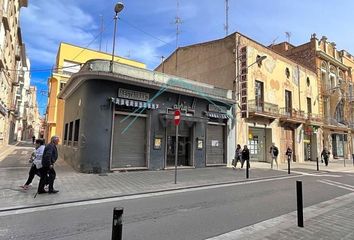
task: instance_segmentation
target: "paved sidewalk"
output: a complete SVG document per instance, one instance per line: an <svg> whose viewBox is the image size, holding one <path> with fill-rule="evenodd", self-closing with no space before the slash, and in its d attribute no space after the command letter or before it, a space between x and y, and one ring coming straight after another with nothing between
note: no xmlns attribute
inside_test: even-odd
<svg viewBox="0 0 354 240"><path fill-rule="evenodd" d="M297 227L297 213L294 212L258 223L250 226L227 233L208 239L209 240L235 240L239 239L258 240L278 240L282 239L291 240L297 240L301 239L312 240L324 239L333 240L350 240L354 239L354 192L325 202L323 202L304 209L304 228Z"/></svg>

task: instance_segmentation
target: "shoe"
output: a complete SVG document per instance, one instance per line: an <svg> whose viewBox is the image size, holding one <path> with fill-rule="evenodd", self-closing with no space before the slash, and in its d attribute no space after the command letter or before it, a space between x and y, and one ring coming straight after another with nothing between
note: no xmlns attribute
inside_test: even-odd
<svg viewBox="0 0 354 240"><path fill-rule="evenodd" d="M53 190L55 189L48 191L48 194L55 194L59 192L58 190Z"/></svg>
<svg viewBox="0 0 354 240"><path fill-rule="evenodd" d="M48 192L44 190L42 191L38 191L37 194L41 194L48 193Z"/></svg>

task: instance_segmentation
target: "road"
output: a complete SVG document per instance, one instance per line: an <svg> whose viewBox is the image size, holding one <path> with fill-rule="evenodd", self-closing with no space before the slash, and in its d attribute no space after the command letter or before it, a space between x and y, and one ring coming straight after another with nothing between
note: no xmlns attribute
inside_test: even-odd
<svg viewBox="0 0 354 240"><path fill-rule="evenodd" d="M0 213L0 239L51 239L72 240L83 239L87 240L106 239L111 239L112 211L114 207L124 207L124 214L123 239L135 240L157 240L204 239L215 236L291 212L296 210L295 180L302 180L303 184L304 208L354 191L350 186L354 186L352 174L344 173L328 173L321 176L310 175L285 177L285 178L227 185L208 187L198 189L169 192L153 195L145 195L137 196L133 199L118 199L114 201L103 202L97 201L90 204L86 203L53 207L33 209L28 211L6 212ZM340 182L347 185L339 185Z"/></svg>

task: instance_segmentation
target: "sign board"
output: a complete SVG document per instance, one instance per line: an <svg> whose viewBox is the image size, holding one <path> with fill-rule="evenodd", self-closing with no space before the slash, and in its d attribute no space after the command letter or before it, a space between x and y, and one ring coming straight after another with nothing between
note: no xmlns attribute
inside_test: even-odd
<svg viewBox="0 0 354 240"><path fill-rule="evenodd" d="M174 120L175 126L178 126L180 123L181 113L179 109L176 109L174 113Z"/></svg>
<svg viewBox="0 0 354 240"><path fill-rule="evenodd" d="M227 112L227 108L225 106L221 106L213 104L209 104L208 106L208 110L211 112L225 113Z"/></svg>
<svg viewBox="0 0 354 240"><path fill-rule="evenodd" d="M239 85L238 84L239 90L240 98L241 118L247 118L248 116L248 93L247 95L248 87L248 77L247 72L248 74L247 51L247 47L245 46L240 49L239 55L240 59L240 72L238 77Z"/></svg>
<svg viewBox="0 0 354 240"><path fill-rule="evenodd" d="M149 93L140 92L126 89L120 88L119 87L118 93L118 97L120 98L131 99L141 101L148 101L149 99Z"/></svg>

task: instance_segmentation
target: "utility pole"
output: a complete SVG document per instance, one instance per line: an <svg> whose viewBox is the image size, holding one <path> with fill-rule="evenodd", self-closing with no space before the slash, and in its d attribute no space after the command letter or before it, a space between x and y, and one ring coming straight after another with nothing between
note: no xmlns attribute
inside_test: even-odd
<svg viewBox="0 0 354 240"><path fill-rule="evenodd" d="M103 30L103 16L101 13L100 16L101 23L100 30L100 36L99 47L99 51L101 51L102 38Z"/></svg>
<svg viewBox="0 0 354 240"><path fill-rule="evenodd" d="M225 0L225 14L226 20L225 18L225 23L224 27L226 36L228 36L228 32L229 28L228 19L229 15L228 17L229 13L229 1L227 0Z"/></svg>

